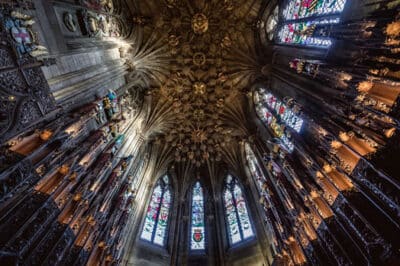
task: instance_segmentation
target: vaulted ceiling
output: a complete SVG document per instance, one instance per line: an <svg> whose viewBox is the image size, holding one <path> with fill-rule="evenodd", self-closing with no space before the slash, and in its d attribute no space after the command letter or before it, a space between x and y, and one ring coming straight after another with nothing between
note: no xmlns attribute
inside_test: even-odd
<svg viewBox="0 0 400 266"><path fill-rule="evenodd" d="M139 22L145 25L138 45L128 51L135 71L134 78L142 81L148 89L149 109L146 124L152 139L165 147L169 157L176 162L189 162L198 168L209 161L221 161L229 148L249 134L247 99L246 95L255 79L261 75L262 65L258 62L255 46L255 30L262 0L163 0L138 1L140 13Z"/></svg>

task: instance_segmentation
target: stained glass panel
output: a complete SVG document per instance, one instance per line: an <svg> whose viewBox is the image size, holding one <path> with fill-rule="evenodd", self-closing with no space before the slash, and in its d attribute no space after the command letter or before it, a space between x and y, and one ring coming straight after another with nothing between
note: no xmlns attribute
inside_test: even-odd
<svg viewBox="0 0 400 266"><path fill-rule="evenodd" d="M346 3L346 0L291 0L283 11L283 15L286 20L295 20L312 16L319 16L323 15L336 14L342 12Z"/></svg>
<svg viewBox="0 0 400 266"><path fill-rule="evenodd" d="M224 200L228 225L229 233L229 237L232 244L236 244L242 240L239 229L239 223L238 221L233 199L232 194L228 189L224 193Z"/></svg>
<svg viewBox="0 0 400 266"><path fill-rule="evenodd" d="M300 133L303 125L303 119L298 116L283 102L278 99L273 95L266 90L261 88L255 93L255 102L256 110L257 114L267 127L268 125L274 133L276 137L280 138L281 142L281 146L289 152L292 152L294 149L294 145L284 128L285 125L293 129L295 132Z"/></svg>
<svg viewBox="0 0 400 266"><path fill-rule="evenodd" d="M241 188L237 185L235 185L234 190L235 205L236 205L238 215L240 222L243 239L246 239L253 236L254 234L251 226L249 217L245 201L242 192Z"/></svg>
<svg viewBox="0 0 400 266"><path fill-rule="evenodd" d="M141 236L141 238L150 241L152 240L152 236L157 220L157 216L159 212L161 199L162 195L162 190L160 185L158 185L154 190L151 199L151 201L148 207L147 212L145 219L145 222Z"/></svg>
<svg viewBox="0 0 400 266"><path fill-rule="evenodd" d="M200 182L196 182L196 183L193 189L192 201L191 232L191 250L205 250L205 235L204 212L204 201L203 190L201 186Z"/></svg>
<svg viewBox="0 0 400 266"><path fill-rule="evenodd" d="M278 41L282 43L300 45L320 47L328 48L332 44L332 40L328 37L317 36L313 36L313 33L317 25L333 24L337 24L339 22L339 18L334 18L332 19L324 19L307 21L290 23L284 24L281 28L278 33Z"/></svg>
<svg viewBox="0 0 400 266"><path fill-rule="evenodd" d="M156 233L154 239L154 243L160 245L164 245L165 235L166 237L166 231L168 223L170 205L171 201L171 195L169 190L166 190L164 194L160 212L159 213L157 226Z"/></svg>
<svg viewBox="0 0 400 266"><path fill-rule="evenodd" d="M329 37L317 36L314 35L315 32L319 32L320 30L316 31L315 28L320 25L330 25L340 23L339 15L343 10L347 0L290 0L283 10L283 17L285 21L280 27L277 38L278 42L289 44L291 44L327 48L331 46L332 41Z"/></svg>
<svg viewBox="0 0 400 266"><path fill-rule="evenodd" d="M249 217L245 200L241 189L236 180L230 176L228 176L225 190L224 191L223 198L225 207L226 217L228 225L228 229L229 239L231 244L236 244L244 240L254 236L254 234Z"/></svg>
<svg viewBox="0 0 400 266"><path fill-rule="evenodd" d="M165 176L161 179L160 179L153 192L147 211L145 218L143 229L141 234L141 238L148 241L161 246L164 246L165 242L166 234L168 223L169 213L171 205L171 192L168 186L168 176Z"/></svg>

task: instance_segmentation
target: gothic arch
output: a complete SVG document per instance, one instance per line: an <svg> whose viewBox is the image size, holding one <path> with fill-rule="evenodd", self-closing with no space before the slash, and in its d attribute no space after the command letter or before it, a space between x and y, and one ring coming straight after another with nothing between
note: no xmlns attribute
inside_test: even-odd
<svg viewBox="0 0 400 266"><path fill-rule="evenodd" d="M148 191L144 197L147 199L142 206L142 213L137 218L141 220L138 226L139 230L136 234L133 253L134 260L139 261L153 261L160 264L171 264L171 257L175 239L175 230L177 219L177 210L179 202L179 194L176 179L171 171L168 171L161 175L148 187ZM169 214L165 237L165 242L164 246L155 245L147 241L142 239L141 235L144 227L148 207L151 201L152 194L158 183L164 176L168 176L169 180L169 186L171 193L171 203L169 209Z"/></svg>

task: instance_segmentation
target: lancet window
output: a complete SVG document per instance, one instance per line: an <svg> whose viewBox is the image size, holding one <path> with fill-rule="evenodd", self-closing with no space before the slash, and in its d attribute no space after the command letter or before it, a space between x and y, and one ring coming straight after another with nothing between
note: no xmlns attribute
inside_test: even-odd
<svg viewBox="0 0 400 266"><path fill-rule="evenodd" d="M296 115L287 105L265 89L260 87L255 93L254 98L256 110L257 114L264 124L272 130L276 137L280 139L281 146L290 152L292 152L294 148L291 135L289 131L286 127L288 127L295 131L295 132L300 133L303 125L303 119Z"/></svg>
<svg viewBox="0 0 400 266"><path fill-rule="evenodd" d="M223 193L223 200L225 208L225 213L230 244L233 245L237 244L245 240L252 238L254 235L253 229L251 223L242 189L239 185L237 180L230 175L227 176L225 183L225 187Z"/></svg>
<svg viewBox="0 0 400 266"><path fill-rule="evenodd" d="M169 218L170 214L170 210L172 201L172 192L169 180L169 176L165 175L158 181L153 191L150 202L148 206L143 228L141 235L141 239L148 241L152 243L160 246L164 246L166 242L168 223Z"/></svg>
<svg viewBox="0 0 400 266"><path fill-rule="evenodd" d="M196 251L201 251L205 249L205 236L206 230L205 232L204 203L204 194L203 189L200 182L196 182L194 186L193 185L191 204L191 250Z"/></svg>
<svg viewBox="0 0 400 266"><path fill-rule="evenodd" d="M331 26L340 22L340 15L344 8L347 0L289 0L282 12L283 20L278 30L277 42L293 45L299 45L317 47L327 48L331 46L332 42L331 38L327 37L326 32Z"/></svg>

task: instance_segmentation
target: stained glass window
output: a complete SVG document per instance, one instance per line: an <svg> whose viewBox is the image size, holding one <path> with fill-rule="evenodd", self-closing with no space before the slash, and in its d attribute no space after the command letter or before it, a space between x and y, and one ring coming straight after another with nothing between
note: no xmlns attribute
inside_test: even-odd
<svg viewBox="0 0 400 266"><path fill-rule="evenodd" d="M288 44L301 45L327 48L331 46L332 42L331 38L327 37L326 30L325 28L340 22L340 14L344 8L347 0L289 0L286 6L282 11L284 20L279 29L277 38L278 42Z"/></svg>
<svg viewBox="0 0 400 266"><path fill-rule="evenodd" d="M303 119L294 113L288 106L266 90L260 87L255 93L255 99L256 112L259 117L264 123L267 126L272 130L276 137L280 139L283 148L290 152L294 151L294 146L290 132L285 128L288 127L295 131L296 133L300 133L304 123Z"/></svg>
<svg viewBox="0 0 400 266"><path fill-rule="evenodd" d="M228 224L228 232L230 243L233 245L250 238L254 236L254 233L251 224L245 200L242 190L239 185L236 179L229 175L226 180L225 187L223 194L223 198L224 202L226 219Z"/></svg>
<svg viewBox="0 0 400 266"><path fill-rule="evenodd" d="M283 11L283 15L286 20L295 20L305 18L312 16L319 16L324 15L337 14L343 11L345 5L347 0L292 0L288 2L286 7Z"/></svg>
<svg viewBox="0 0 400 266"><path fill-rule="evenodd" d="M143 229L141 234L141 238L148 241L161 246L164 246L166 238L166 235L168 224L169 213L171 205L171 190L169 184L169 180L168 176L165 176L158 181L151 197L151 200L148 206L147 212L145 218Z"/></svg>
<svg viewBox="0 0 400 266"><path fill-rule="evenodd" d="M191 207L192 207L191 214L191 250L205 250L205 233L204 210L204 200L203 189L200 182L196 182L193 188Z"/></svg>

